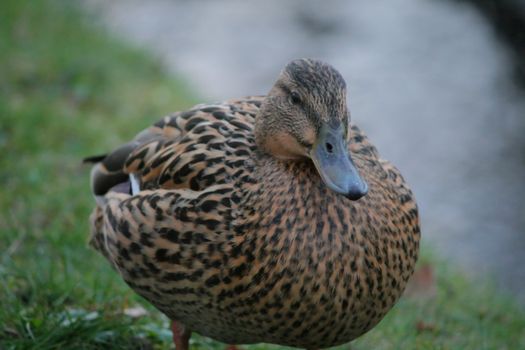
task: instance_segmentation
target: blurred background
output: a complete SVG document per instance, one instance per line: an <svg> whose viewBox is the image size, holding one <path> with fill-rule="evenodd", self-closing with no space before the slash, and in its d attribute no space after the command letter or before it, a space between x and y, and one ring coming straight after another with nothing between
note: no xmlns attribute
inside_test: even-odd
<svg viewBox="0 0 525 350"><path fill-rule="evenodd" d="M100 14L109 28L123 37L148 49L163 61L171 71L183 77L204 100L212 101L251 94L266 94L283 65L296 57L311 57L325 60L339 69L348 82L350 107L353 121L366 131L384 156L398 166L414 189L421 211L424 244L429 244L470 274L495 277L501 287L511 290L525 302L525 90L525 3L518 1L391 0L387 1L352 0L308 1L186 1L165 0L133 1L123 0L110 2L90 0L88 6Z"/></svg>
<svg viewBox="0 0 525 350"><path fill-rule="evenodd" d="M292 0L288 1L190 0L1 0L0 9L0 349L172 349L168 320L130 290L101 256L87 246L89 232L88 217L94 205L89 188L89 167L80 163L84 157L106 152L124 143L165 114L201 103L267 92L286 62L299 57L321 58L336 67L347 80L352 118L370 137L383 156L398 166L415 192L421 211L423 247L418 267L406 294L375 329L341 349L525 349L525 136L525 2L518 0ZM192 337L192 349L223 349L224 345L196 335ZM279 348L264 345L242 347L249 350Z"/></svg>

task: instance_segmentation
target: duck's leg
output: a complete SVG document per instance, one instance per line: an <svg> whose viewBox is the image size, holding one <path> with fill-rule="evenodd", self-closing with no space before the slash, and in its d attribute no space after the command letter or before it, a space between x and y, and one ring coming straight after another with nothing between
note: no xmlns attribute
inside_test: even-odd
<svg viewBox="0 0 525 350"><path fill-rule="evenodd" d="M191 336L191 330L186 329L186 328L183 324L179 323L176 321L172 321L172 325L171 325L173 337L173 342L174 340L176 350L188 350L189 348L189 340Z"/></svg>
<svg viewBox="0 0 525 350"><path fill-rule="evenodd" d="M187 329L184 325L176 321L172 321L172 326L171 324L173 339L176 350L189 350L189 340L191 336L191 331ZM234 345L228 345L225 350L242 350Z"/></svg>

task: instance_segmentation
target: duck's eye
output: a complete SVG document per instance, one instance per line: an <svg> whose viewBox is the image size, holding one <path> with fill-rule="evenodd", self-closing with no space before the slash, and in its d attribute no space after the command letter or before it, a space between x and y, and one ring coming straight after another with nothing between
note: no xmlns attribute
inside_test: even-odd
<svg viewBox="0 0 525 350"><path fill-rule="evenodd" d="M290 99L293 104L297 104L296 105L301 103L301 99L298 92L294 91L293 90L290 94Z"/></svg>

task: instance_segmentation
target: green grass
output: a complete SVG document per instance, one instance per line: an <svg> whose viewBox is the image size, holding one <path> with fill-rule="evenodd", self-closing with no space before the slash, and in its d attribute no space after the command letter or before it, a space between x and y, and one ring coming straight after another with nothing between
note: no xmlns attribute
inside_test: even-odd
<svg viewBox="0 0 525 350"><path fill-rule="evenodd" d="M89 16L80 13L70 2L50 0L30 1L3 0L0 4L0 320L0 349L117 349L142 348L169 349L171 344L166 320L129 290L101 256L87 247L88 217L93 204L88 185L89 169L80 162L83 156L102 153L120 144L166 113L192 105L196 101L180 81L168 76L160 64L144 53L107 36ZM437 295L422 301L405 299L401 301L378 327L346 348L358 349L525 349L525 312L514 303L491 289L468 281L442 263L437 263ZM222 344L194 335L193 347L199 349L222 348ZM127 317L122 311L142 304L148 311L146 316L135 318ZM244 348L263 349L271 347L260 345Z"/></svg>

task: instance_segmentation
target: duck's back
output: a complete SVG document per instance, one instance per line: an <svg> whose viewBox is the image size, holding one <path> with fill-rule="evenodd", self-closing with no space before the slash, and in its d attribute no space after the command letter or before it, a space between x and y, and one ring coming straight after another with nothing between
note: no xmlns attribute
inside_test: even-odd
<svg viewBox="0 0 525 350"><path fill-rule="evenodd" d="M369 194L355 202L326 189L310 161L290 162L279 161L258 151L253 137L253 123L262 98L248 98L217 105L200 106L165 118L99 163L92 174L95 194L105 198L92 214L92 242L113 264L130 286L172 319L180 321L190 329L228 343L269 342L309 348L330 346L349 341L373 327L386 313L400 296L415 264L419 239L419 222L414 198L396 168L378 157L377 152L357 126L352 128L351 152L357 167L369 185ZM134 195L109 190L130 173L135 174L141 191Z"/></svg>
<svg viewBox="0 0 525 350"><path fill-rule="evenodd" d="M200 191L210 186L229 182L236 171L243 168L255 146L252 130L255 116L260 106L262 97L251 97L244 99L228 101L222 104L208 105L198 105L188 111L175 113L160 120L151 127L143 131L131 142L124 146L125 164L119 170L136 174L141 184L141 189L190 189L194 191Z"/></svg>

